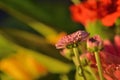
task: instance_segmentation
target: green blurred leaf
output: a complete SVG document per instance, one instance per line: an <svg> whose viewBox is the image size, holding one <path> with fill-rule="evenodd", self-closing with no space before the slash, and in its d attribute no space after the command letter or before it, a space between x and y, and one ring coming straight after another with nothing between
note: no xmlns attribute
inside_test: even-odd
<svg viewBox="0 0 120 80"><path fill-rule="evenodd" d="M60 60L66 62L71 62L69 60L65 58L61 55L60 56L59 50L56 49L54 45L49 44L45 38L41 37L41 36L31 32L29 32L22 30L8 28L8 29L5 28L1 28L2 34L4 35L9 39L10 39L16 43L21 45L22 46L23 46L30 49L38 51L44 53L44 55L48 55L49 56ZM10 37L7 37L8 36Z"/></svg>
<svg viewBox="0 0 120 80"><path fill-rule="evenodd" d="M95 75L95 74L90 67L91 66L85 66L84 68L84 72L86 79L87 80L97 80L96 76ZM76 80L84 80L82 76L80 76L77 72L76 74Z"/></svg>
<svg viewBox="0 0 120 80"><path fill-rule="evenodd" d="M39 52L34 51L29 49L24 48L17 45L14 45L14 46L16 49L18 53L25 53L29 55L31 55L36 59L47 68L49 72L54 73L67 73L73 68L71 64L68 64L56 59L50 57L43 54Z"/></svg>
<svg viewBox="0 0 120 80"><path fill-rule="evenodd" d="M0 59L10 56L12 54L16 53L15 50L14 46L13 48L12 45L9 40L7 40L3 37L4 36L0 34Z"/></svg>
<svg viewBox="0 0 120 80"><path fill-rule="evenodd" d="M0 80L14 80L12 77L2 72L0 72Z"/></svg>
<svg viewBox="0 0 120 80"><path fill-rule="evenodd" d="M92 36L96 35L96 34L101 36L103 39L113 39L113 37L115 34L115 27L109 27L103 26L101 22L99 21L97 21L93 23L89 23L86 28L86 29L90 34Z"/></svg>
<svg viewBox="0 0 120 80"><path fill-rule="evenodd" d="M72 65L70 64L65 63L57 59L47 56L40 52L35 51L30 49L25 48L13 43L14 42L9 42L11 43L7 42L7 40L6 39L1 36L0 35L1 45L5 45L5 47L8 47L9 46L11 51L12 48L16 50L14 51L19 54L20 53L29 54L27 55L32 55L32 56L36 58L34 59L36 59L47 68L49 72L54 73L67 73L72 69ZM9 48L5 48L5 52L7 50L8 52ZM35 36L33 35L29 36L28 37L28 38L32 36ZM45 52L50 53L48 51ZM57 54L55 52L52 53ZM24 34L27 35L29 34ZM47 50L46 47L45 49Z"/></svg>
<svg viewBox="0 0 120 80"><path fill-rule="evenodd" d="M57 35L57 31L52 28L51 27L40 22L31 17L24 14L12 8L11 8L3 3L1 2L0 1L0 5L2 8L4 10L10 14L18 19L26 24L30 27L32 28L41 34L49 40L53 37L56 37Z"/></svg>
<svg viewBox="0 0 120 80"><path fill-rule="evenodd" d="M38 80L60 80L59 75L60 74L48 74L47 76L37 79Z"/></svg>
<svg viewBox="0 0 120 80"><path fill-rule="evenodd" d="M13 43L9 44L11 43L7 42L6 38L5 40L1 35L0 38L0 45L1 43L0 48L2 48L0 51L2 52L3 50L3 52L7 50L6 54L8 55L8 53L11 53L7 51L11 51L12 48L15 49L16 54L17 53L24 53L30 55L32 55L34 57L42 64L46 67L47 67L48 71L49 71L53 73L68 73L72 68L72 66L71 65L60 61L60 60L52 58L43 54L39 52L34 51L26 48L21 47ZM0 57L2 55L1 53ZM5 46L2 46L3 45Z"/></svg>
<svg viewBox="0 0 120 80"><path fill-rule="evenodd" d="M79 4L80 2L80 0L70 0L75 4Z"/></svg>
<svg viewBox="0 0 120 80"><path fill-rule="evenodd" d="M119 35L120 35L120 18L117 19L115 25L116 23L116 34Z"/></svg>
<svg viewBox="0 0 120 80"><path fill-rule="evenodd" d="M55 27L60 30L64 30L68 32L71 31L79 29L77 28L79 27L74 27L77 25L73 22L72 21L70 15L69 9L70 3L71 2L66 0L64 1L53 1L55 2L49 1L41 1L25 0L26 1L22 0L1 0L0 2L3 4L8 6L8 7L20 12L20 13L24 13L23 14L33 18L34 19L44 23ZM9 9L7 9L8 11L4 10L4 9L2 6L1 9L7 12L8 14L9 12ZM15 12L14 14L16 14ZM14 16L13 14L12 16Z"/></svg>

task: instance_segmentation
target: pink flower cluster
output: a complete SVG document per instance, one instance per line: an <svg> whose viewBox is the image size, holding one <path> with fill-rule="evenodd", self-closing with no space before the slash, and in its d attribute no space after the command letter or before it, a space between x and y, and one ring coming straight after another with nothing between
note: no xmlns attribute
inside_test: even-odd
<svg viewBox="0 0 120 80"><path fill-rule="evenodd" d="M103 70L103 74L106 80L120 80L120 36L117 35L116 37L115 35L114 42L109 41L111 40L104 40L103 42L99 36L95 36L91 38L88 38L89 35L90 34L84 31L78 30L80 31L75 32L72 34L64 36L62 39L60 39L56 45L57 50L58 49L62 49L63 50L69 47L67 47L67 46L75 44L80 44L78 43L84 40L88 41L87 42L87 47L90 48L94 48L92 49L96 48L100 51L98 51L100 54L100 59L102 66ZM83 54L86 58L87 56L88 61L92 62L91 63L90 65L95 71L95 73L98 73L98 69L96 64L97 64L95 59L95 55L92 52L95 52L93 51L85 54ZM101 47L105 47L104 48L101 52ZM75 46L70 47L72 48ZM82 57L81 55L80 57Z"/></svg>
<svg viewBox="0 0 120 80"><path fill-rule="evenodd" d="M120 36L115 36L114 40L114 44L111 44L113 43L108 40L105 40L104 43L104 50L100 52L100 56L103 69L104 69L104 73L103 73L105 78L107 79L105 80L120 80ZM91 63L91 67L96 70L97 73L97 68L94 54L88 53L86 55L89 60Z"/></svg>

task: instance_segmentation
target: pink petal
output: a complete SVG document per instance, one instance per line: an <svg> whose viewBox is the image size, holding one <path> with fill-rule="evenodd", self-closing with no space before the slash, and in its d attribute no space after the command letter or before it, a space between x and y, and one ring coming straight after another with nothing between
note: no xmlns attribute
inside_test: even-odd
<svg viewBox="0 0 120 80"><path fill-rule="evenodd" d="M119 57L120 55L120 36L118 34L117 37L116 35L114 39L116 47Z"/></svg>
<svg viewBox="0 0 120 80"><path fill-rule="evenodd" d="M108 80L113 80L109 75L105 74L104 75L105 79Z"/></svg>
<svg viewBox="0 0 120 80"><path fill-rule="evenodd" d="M117 55L115 48L109 40L104 40L104 47L105 51L113 55L117 56L116 53Z"/></svg>
<svg viewBox="0 0 120 80"><path fill-rule="evenodd" d="M114 76L119 80L120 80L120 70L118 70L114 72Z"/></svg>

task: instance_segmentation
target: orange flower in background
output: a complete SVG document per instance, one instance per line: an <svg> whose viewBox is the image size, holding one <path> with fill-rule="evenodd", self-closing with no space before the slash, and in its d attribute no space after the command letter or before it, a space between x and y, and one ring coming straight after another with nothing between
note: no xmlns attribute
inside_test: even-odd
<svg viewBox="0 0 120 80"><path fill-rule="evenodd" d="M17 80L33 80L39 77L41 77L47 75L48 71L46 67L42 64L37 61L32 55L22 54L24 53L20 53L16 54L8 58L4 59L0 61L0 71L1 71L10 76L11 76L12 79Z"/></svg>
<svg viewBox="0 0 120 80"><path fill-rule="evenodd" d="M103 25L108 26L108 27L113 25L118 17L120 17L120 0L86 0L78 4L70 6L71 16L72 14L72 19L76 22L78 22L84 25L85 26L86 26L88 22L93 22L97 20L100 20L101 21Z"/></svg>

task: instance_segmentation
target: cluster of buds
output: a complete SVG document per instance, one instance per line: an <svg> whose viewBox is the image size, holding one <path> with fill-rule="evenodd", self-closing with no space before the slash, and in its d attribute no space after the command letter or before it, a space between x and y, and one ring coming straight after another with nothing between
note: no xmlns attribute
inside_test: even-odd
<svg viewBox="0 0 120 80"><path fill-rule="evenodd" d="M56 45L55 45L57 49L61 49L63 50L68 49L72 49L71 51L73 52L70 52L74 54L73 58L73 62L74 62L77 68L80 68L75 70L81 70L77 72L81 72L80 74L83 76L84 80L87 80L85 75L84 73L84 69L82 65L80 64L82 63L80 57L81 57L80 52L82 51L78 51L81 49L79 49L79 45L84 41L86 41L88 51L93 52L91 53L96 53L97 51L97 54L95 54L96 60L98 67L98 71L100 76L100 80L104 80L102 73L102 70L100 61L99 54L98 52L102 50L103 46L103 43L100 37L97 35L91 38L89 38L89 33L88 33L84 31L79 30L79 31L72 33L74 34L67 35L60 39ZM64 54L66 53L61 53Z"/></svg>

